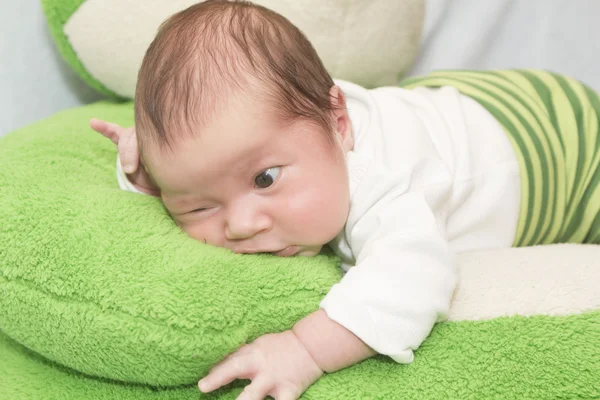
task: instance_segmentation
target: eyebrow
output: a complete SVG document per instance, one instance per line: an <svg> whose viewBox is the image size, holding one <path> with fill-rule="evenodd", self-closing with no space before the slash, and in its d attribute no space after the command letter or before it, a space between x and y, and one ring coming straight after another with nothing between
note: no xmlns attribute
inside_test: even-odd
<svg viewBox="0 0 600 400"><path fill-rule="evenodd" d="M233 158L233 162L229 164L229 168L235 170L236 174L244 176L245 175L259 173L258 168L266 168L270 166L266 165L261 165L266 163L265 159L273 158L274 151L270 150L266 153L265 148L265 141L251 143L252 145L243 149L236 149L236 157ZM266 140L267 145L270 140Z"/></svg>

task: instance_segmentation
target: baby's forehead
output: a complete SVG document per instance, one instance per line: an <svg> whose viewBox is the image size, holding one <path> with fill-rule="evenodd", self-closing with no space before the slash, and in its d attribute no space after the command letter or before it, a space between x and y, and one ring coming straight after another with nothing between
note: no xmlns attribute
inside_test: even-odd
<svg viewBox="0 0 600 400"><path fill-rule="evenodd" d="M321 120L324 127L328 124L325 111L329 106L329 90L333 83L314 49L300 30L279 14L247 2L202 2L170 18L162 25L147 51L139 71L135 99L136 127L147 127L141 141L154 139L168 144L187 135L199 135L197 125L204 123L225 108L241 93L254 98L262 96L279 105L288 119L306 115Z"/></svg>
<svg viewBox="0 0 600 400"><path fill-rule="evenodd" d="M195 156L198 163L208 160L216 160L212 163L216 168L218 159L227 160L232 166L245 162L250 162L261 154L270 149L287 134L297 128L298 123L281 121L276 111L256 101L252 104L227 107L201 123L189 120L185 125L179 124L169 127L171 140L167 143L150 140L141 147L142 157L152 171L156 167L175 163L183 158L187 158L191 162ZM190 149L195 150L191 154Z"/></svg>

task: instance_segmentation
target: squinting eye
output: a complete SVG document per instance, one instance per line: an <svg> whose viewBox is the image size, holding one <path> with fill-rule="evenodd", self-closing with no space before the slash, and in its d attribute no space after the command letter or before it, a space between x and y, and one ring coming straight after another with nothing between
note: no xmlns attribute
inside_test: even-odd
<svg viewBox="0 0 600 400"><path fill-rule="evenodd" d="M206 207L202 208L198 208L190 211L187 213L190 214L202 213L213 209L215 207Z"/></svg>
<svg viewBox="0 0 600 400"><path fill-rule="evenodd" d="M266 188L272 185L276 179L280 172L280 167L272 167L260 173L256 176L254 181L256 186L259 188Z"/></svg>

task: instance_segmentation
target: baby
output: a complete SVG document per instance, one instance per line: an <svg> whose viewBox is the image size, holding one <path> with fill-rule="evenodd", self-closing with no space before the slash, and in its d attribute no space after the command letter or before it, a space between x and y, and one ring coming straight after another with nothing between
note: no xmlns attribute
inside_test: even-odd
<svg viewBox="0 0 600 400"><path fill-rule="evenodd" d="M598 133L599 97L577 81L544 72L524 71L440 73L402 83L407 88L389 87L368 90L345 81L333 81L306 37L283 16L249 2L217 0L196 4L165 21L148 50L139 73L135 99L135 130L92 119L92 128L113 140L119 148L118 181L122 189L159 196L177 225L194 239L240 253L272 253L279 256L314 256L327 244L341 257L346 275L326 296L317 311L296 323L290 331L265 335L228 356L198 383L206 393L237 379L251 379L239 399L296 399L324 373L346 368L379 352L401 363L411 363L414 351L426 339L436 321L446 317L456 280L453 254L466 251L563 241L600 242L600 159Z"/></svg>

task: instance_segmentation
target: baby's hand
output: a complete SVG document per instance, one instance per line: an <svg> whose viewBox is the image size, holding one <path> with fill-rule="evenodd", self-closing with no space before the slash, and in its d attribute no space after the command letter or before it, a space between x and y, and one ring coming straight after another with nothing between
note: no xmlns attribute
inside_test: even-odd
<svg viewBox="0 0 600 400"><path fill-rule="evenodd" d="M91 128L109 139L118 146L118 154L123 170L132 184L141 191L147 194L156 196L160 196L160 191L152 181L150 177L141 163L140 156L135 129L135 127L125 128L115 124L93 118L90 121Z"/></svg>
<svg viewBox="0 0 600 400"><path fill-rule="evenodd" d="M323 375L323 371L319 368L305 348L292 331L289 330L281 333L269 334L260 337L250 344L242 346L239 350L231 354L212 369L206 377L199 381L199 387L202 392L210 392L237 379L248 379L252 381L241 393L237 400L261 400L270 395L276 400L296 400L313 383Z"/></svg>

